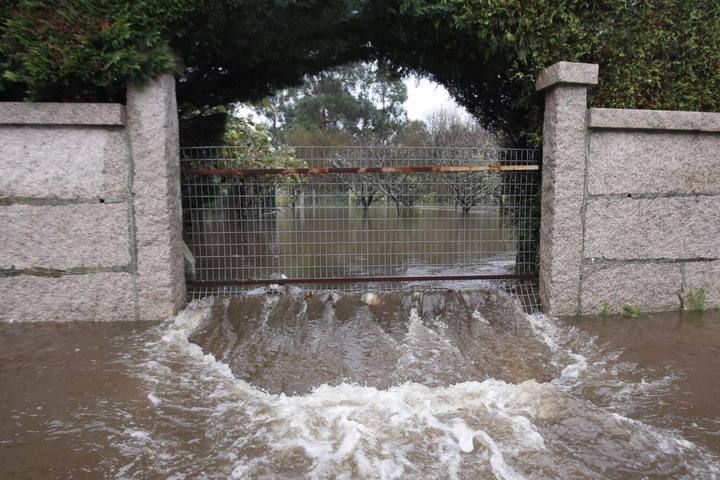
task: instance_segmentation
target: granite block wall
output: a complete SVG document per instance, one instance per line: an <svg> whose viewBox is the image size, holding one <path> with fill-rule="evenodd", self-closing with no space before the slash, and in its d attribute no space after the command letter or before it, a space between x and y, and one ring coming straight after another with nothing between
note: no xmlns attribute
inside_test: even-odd
<svg viewBox="0 0 720 480"><path fill-rule="evenodd" d="M176 313L185 300L181 248L181 220L179 190L178 130L173 78L163 77L144 86L129 88L127 104L0 103L0 316L0 321L75 321L161 320Z"/></svg>
<svg viewBox="0 0 720 480"><path fill-rule="evenodd" d="M562 316L600 313L605 307L618 313L624 305L634 305L646 312L688 308L687 296L705 289L707 308L720 308L720 113L586 108L585 91L597 82L598 65L561 62L543 72L536 86L546 94L540 259L540 294L545 312Z"/></svg>

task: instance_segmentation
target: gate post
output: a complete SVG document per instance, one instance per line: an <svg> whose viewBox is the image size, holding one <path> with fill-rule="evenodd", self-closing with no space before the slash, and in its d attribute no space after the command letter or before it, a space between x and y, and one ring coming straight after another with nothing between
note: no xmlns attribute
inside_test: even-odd
<svg viewBox="0 0 720 480"><path fill-rule="evenodd" d="M582 214L585 183L587 140L586 116L587 108L587 88L598 83L598 64L559 62L542 71L536 82L536 91L545 91L545 106L544 119L539 272L540 276L540 297L544 312L553 315L575 315L579 313L579 303L583 242L583 229Z"/></svg>
<svg viewBox="0 0 720 480"><path fill-rule="evenodd" d="M139 86L128 86L126 110L128 135L132 161L130 190L132 198L131 229L131 243L134 247L133 257L137 312L136 317L141 320L161 320L174 315L185 304L185 286L182 247L182 221L180 189L179 139L174 77L166 75Z"/></svg>

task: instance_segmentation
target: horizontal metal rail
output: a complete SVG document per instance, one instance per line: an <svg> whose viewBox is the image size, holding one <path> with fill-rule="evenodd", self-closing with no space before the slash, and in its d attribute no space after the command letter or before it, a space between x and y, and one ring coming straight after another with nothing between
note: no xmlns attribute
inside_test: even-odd
<svg viewBox="0 0 720 480"><path fill-rule="evenodd" d="M185 170L181 173L186 176L223 176L246 177L268 175L278 175L282 176L297 175L358 174L379 173L377 174L448 173L486 172L527 172L540 170L538 165L508 165L491 164L487 165L451 166L385 167L327 167L305 168L279 168L273 169L265 168L249 169L245 168L235 169L199 169Z"/></svg>
<svg viewBox="0 0 720 480"><path fill-rule="evenodd" d="M490 275L438 275L416 276L388 276L366 277L348 277L308 278L262 279L227 280L215 281L187 281L187 286L195 288L200 287L214 287L264 285L316 284L355 283L427 281L496 280L536 280L538 276L530 274L492 274Z"/></svg>
<svg viewBox="0 0 720 480"><path fill-rule="evenodd" d="M288 163L264 163L267 153L241 147L210 147L184 148L180 151L182 180L184 238L195 259L194 268L188 272L187 285L193 299L209 295L229 295L276 285L293 286L313 291L323 289L352 292L368 290L396 291L412 288L498 288L523 298L526 305L537 306L535 261L540 163L540 151L483 147L318 147L277 148Z"/></svg>

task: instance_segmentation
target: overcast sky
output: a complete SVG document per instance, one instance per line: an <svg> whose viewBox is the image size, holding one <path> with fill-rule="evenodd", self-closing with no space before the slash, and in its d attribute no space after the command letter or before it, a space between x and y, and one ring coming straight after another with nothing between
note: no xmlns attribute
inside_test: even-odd
<svg viewBox="0 0 720 480"><path fill-rule="evenodd" d="M409 120L425 120L428 115L433 112L442 108L456 110L465 115L469 116L466 110L455 102L444 87L425 78L418 78L414 76L409 76L404 81L408 90L408 100L404 103ZM242 104L236 104L237 114L253 117L257 120L262 121L264 120L256 114L253 109Z"/></svg>
<svg viewBox="0 0 720 480"><path fill-rule="evenodd" d="M409 120L424 120L429 113L442 108L449 109L457 109L467 115L467 111L455 102L444 87L425 78L419 79L413 76L404 80L408 90L408 100L404 103Z"/></svg>

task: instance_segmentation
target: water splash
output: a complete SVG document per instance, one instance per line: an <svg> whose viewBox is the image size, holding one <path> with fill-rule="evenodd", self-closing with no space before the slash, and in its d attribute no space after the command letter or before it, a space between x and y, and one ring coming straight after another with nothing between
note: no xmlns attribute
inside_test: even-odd
<svg viewBox="0 0 720 480"><path fill-rule="evenodd" d="M624 406L657 387L650 381L636 388L623 377L624 366L615 357L606 357L591 339L544 316L526 316L510 297L490 292L429 292L378 296L369 301L358 296L257 297L196 304L157 329L157 340L140 345L145 359L136 370L157 402L151 401L154 421L159 425L174 425L190 439L143 430L147 435L118 437L130 461L122 467L129 476L154 470L175 478L429 478L647 478L718 477L718 458L679 436L621 415L604 396L583 395L583 389L602 384L611 392L624 391Z"/></svg>

